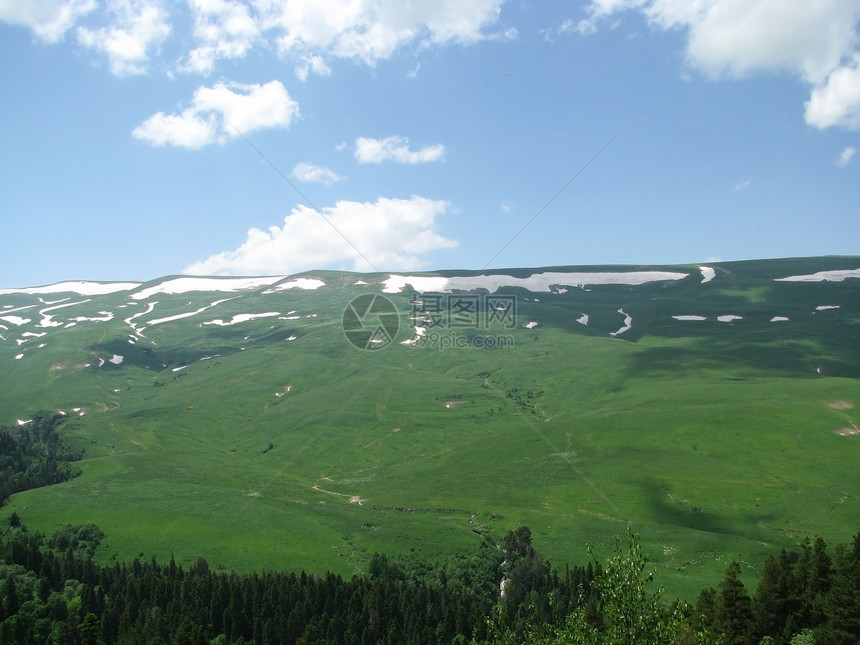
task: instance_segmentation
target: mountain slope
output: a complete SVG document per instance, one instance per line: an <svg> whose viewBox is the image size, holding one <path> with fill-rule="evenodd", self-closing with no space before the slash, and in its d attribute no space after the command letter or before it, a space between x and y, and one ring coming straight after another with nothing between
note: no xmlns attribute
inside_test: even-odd
<svg viewBox="0 0 860 645"><path fill-rule="evenodd" d="M102 556L175 555L180 562L201 556L229 568L302 568L352 573L376 550L441 554L476 540L475 532L531 526L537 547L558 563L580 558L583 542L608 543L632 521L671 590L681 595L719 581L728 559L754 560L767 544L790 547L807 534L842 542L857 530L860 444L860 257L833 257L758 261L672 267L563 267L406 275L313 272L299 276L242 279L170 277L146 283L68 283L32 290L0 290L0 423L24 422L38 409L60 410L72 417L62 428L86 453L81 477L60 485L16 495L2 513L18 512L29 526L47 531L60 524L95 522L109 535Z"/></svg>

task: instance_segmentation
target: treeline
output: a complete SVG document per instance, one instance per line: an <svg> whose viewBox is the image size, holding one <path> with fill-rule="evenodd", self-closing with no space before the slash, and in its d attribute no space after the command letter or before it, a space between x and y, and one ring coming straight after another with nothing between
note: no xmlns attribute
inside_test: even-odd
<svg viewBox="0 0 860 645"><path fill-rule="evenodd" d="M693 607L682 601L664 603L660 590L650 592L648 585L655 571L647 571L647 561L641 552L638 537L630 530L626 552L616 541L615 553L603 566L592 584L593 591L588 600L574 609L561 627L540 622L527 625L519 634L502 622L492 627L486 643L541 645L626 645L635 643L665 645L857 645L860 641L860 532L855 536L851 545L836 545L833 558L828 555L826 542L819 537L812 546L807 539L798 552L790 553L784 550L777 556L768 557L754 594L750 596L740 580L740 566L736 561L730 564L718 589L703 589Z"/></svg>
<svg viewBox="0 0 860 645"><path fill-rule="evenodd" d="M338 575L276 572L241 574L210 570L204 558L189 567L153 560L99 565L89 557L103 536L95 526L66 527L50 538L28 531L15 514L0 532L0 643L267 644L461 643L623 645L632 643L662 645L854 645L860 641L860 532L850 545L838 545L830 555L824 540L803 543L798 550L769 557L752 596L740 581L740 565L732 562L718 588L703 590L695 604L666 601L654 585L637 536L629 530L626 550L618 539L614 554L602 562L593 552L590 564L558 572L533 549L528 527L509 532L497 544L486 538L472 550L433 564L413 554L391 558L378 553L371 559L367 573L344 579Z"/></svg>
<svg viewBox="0 0 860 645"><path fill-rule="evenodd" d="M818 537L812 545L807 539L800 546L799 552L788 553L784 548L778 556L769 556L764 563L760 579L754 593L750 596L739 578L740 566L736 561L730 564L718 589L706 589L700 593L695 608L702 624L723 635L728 645L754 645L761 643L784 645L826 644L831 645L857 645L860 641L860 532L850 545L837 545L833 557L828 556L826 542Z"/></svg>
<svg viewBox="0 0 860 645"><path fill-rule="evenodd" d="M64 446L57 431L57 427L66 418L62 415L45 412L39 412L26 424L15 427L0 426L0 505L4 504L9 497L18 492L59 483L70 479L80 474L80 469L72 463L82 458L82 453L72 451Z"/></svg>
<svg viewBox="0 0 860 645"><path fill-rule="evenodd" d="M87 547L59 552L60 540L29 532L18 522L0 535L0 595L0 643L238 643L353 643L465 643L489 638L488 619L496 605L502 609L500 623L514 631L534 622L560 624L594 577L593 567L569 569L561 576L532 548L529 530L523 526L496 544L485 539L473 550L434 564L412 555L395 558L373 556L368 574L346 579L331 573L317 575L277 572L242 574L211 571L203 558L186 569L171 560L166 565L153 560L101 566L82 554ZM67 527L65 533L91 534ZM503 597L499 590L504 576Z"/></svg>

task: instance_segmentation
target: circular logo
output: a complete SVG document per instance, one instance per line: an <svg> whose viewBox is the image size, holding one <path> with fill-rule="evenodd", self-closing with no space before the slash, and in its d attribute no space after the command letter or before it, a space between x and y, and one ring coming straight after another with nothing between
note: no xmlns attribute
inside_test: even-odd
<svg viewBox="0 0 860 645"><path fill-rule="evenodd" d="M376 294L364 294L355 298L348 304L343 313L342 321L344 333L349 342L360 349L371 351L381 349L393 342L399 329L399 314L394 304L386 297Z"/></svg>

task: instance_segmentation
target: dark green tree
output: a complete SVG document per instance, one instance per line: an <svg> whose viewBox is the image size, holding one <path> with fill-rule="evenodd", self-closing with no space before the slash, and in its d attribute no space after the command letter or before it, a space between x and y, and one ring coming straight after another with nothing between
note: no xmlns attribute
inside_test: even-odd
<svg viewBox="0 0 860 645"><path fill-rule="evenodd" d="M840 545L836 547L831 585L824 604L826 620L817 640L825 645L855 645L860 642L860 532L855 537L851 548Z"/></svg>
<svg viewBox="0 0 860 645"><path fill-rule="evenodd" d="M719 583L720 591L716 598L714 616L714 628L717 633L724 635L726 645L748 645L751 641L751 625L752 619L751 600L743 584L740 580L740 564L734 560L727 569L724 579Z"/></svg>

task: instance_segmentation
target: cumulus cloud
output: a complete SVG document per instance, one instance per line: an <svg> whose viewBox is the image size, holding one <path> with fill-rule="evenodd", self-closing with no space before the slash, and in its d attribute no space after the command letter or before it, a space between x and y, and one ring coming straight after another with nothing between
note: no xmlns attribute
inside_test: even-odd
<svg viewBox="0 0 860 645"><path fill-rule="evenodd" d="M317 166L313 164L303 162L298 164L293 168L292 175L298 180L304 182L315 182L328 185L344 179L329 168Z"/></svg>
<svg viewBox="0 0 860 645"><path fill-rule="evenodd" d="M243 58L261 37L258 21L245 3L229 0L189 0L194 19L193 35L200 42L187 56L181 64L182 70L207 75L213 71L217 60Z"/></svg>
<svg viewBox="0 0 860 645"><path fill-rule="evenodd" d="M355 159L361 163L381 163L388 160L403 164L415 164L431 162L440 160L444 154L444 146L440 144L423 147L417 150L410 150L408 137L391 136L381 139L360 137L355 140Z"/></svg>
<svg viewBox="0 0 860 645"><path fill-rule="evenodd" d="M276 43L280 53L326 52L338 57L360 60L370 65L389 57L400 47L412 43L423 45L457 43L466 44L497 36L486 29L497 22L503 0L472 0L465 2L454 0L416 0L410 3L382 2L375 0L293 0L286 2L275 0L261 0L257 3L261 10L264 26L276 33Z"/></svg>
<svg viewBox="0 0 860 645"><path fill-rule="evenodd" d="M848 165L856 153L856 148L852 146L847 146L849 147L844 148L837 161L837 166L844 167Z"/></svg>
<svg viewBox="0 0 860 645"><path fill-rule="evenodd" d="M310 72L314 73L321 76L330 76L331 70L326 64L322 56L316 55L311 56L303 56L295 66L295 71L297 78L303 82L307 80Z"/></svg>
<svg viewBox="0 0 860 645"><path fill-rule="evenodd" d="M286 216L282 227L273 226L264 231L256 228L249 229L245 242L235 250L222 252L187 267L183 273L202 275L261 275L298 272L305 270L334 267L365 271L375 268L382 270L417 270L427 265L422 256L435 250L457 246L456 242L438 234L436 218L450 208L447 202L413 196L409 199L380 198L375 202L342 201L320 212L305 206L297 206Z"/></svg>
<svg viewBox="0 0 860 645"><path fill-rule="evenodd" d="M149 60L150 50L159 47L167 37L171 30L168 13L155 3L125 0L112 0L108 6L113 18L111 26L94 30L84 27L77 28L77 40L86 47L104 53L108 58L112 73L121 76L146 73L145 63Z"/></svg>
<svg viewBox="0 0 860 645"><path fill-rule="evenodd" d="M35 33L38 38L46 42L53 43L59 42L79 18L97 9L98 3L94 0L40 0L23 2L19 0L0 0L0 20L29 28Z"/></svg>
<svg viewBox="0 0 860 645"><path fill-rule="evenodd" d="M641 11L653 26L666 30L679 29L687 32L686 59L689 66L711 78L740 78L759 73L785 71L796 75L812 87L810 100L806 105L806 119L809 124L820 128L839 126L855 129L860 128L860 61L858 27L860 20L860 4L853 0L702 0L694 2L683 0L593 0L588 9L589 29L609 17L627 10Z"/></svg>
<svg viewBox="0 0 860 645"><path fill-rule="evenodd" d="M497 28L503 0L415 0L408 3L376 0L188 0L192 22L190 38L184 35L178 41L185 49L176 66L180 71L204 74L212 74L219 60L243 58L255 47L276 49L279 54L294 59L297 76L304 80L309 73L327 75L331 71L325 59L331 57L355 60L374 65L404 47L421 48L436 45L469 44L483 40L516 37L516 30ZM57 43L84 15L101 24L98 28L88 25L79 29L78 38L82 45L108 55L112 70L120 74L140 73L147 50L161 43L170 28L164 18L162 3L141 0L19 0L0 0L0 20L30 28L41 40Z"/></svg>
<svg viewBox="0 0 860 645"><path fill-rule="evenodd" d="M298 104L290 97L282 83L278 81L272 81L263 85L255 84L217 83L212 87L200 87L196 90L190 107L177 114L157 113L138 126L132 133L135 138L160 146L169 144L190 149L198 149L213 143L225 143L229 138L238 136L238 131L244 134L263 129L288 127L299 112Z"/></svg>
<svg viewBox="0 0 860 645"><path fill-rule="evenodd" d="M860 129L860 54L854 56L852 63L838 67L829 75L825 82L815 87L806 106L805 117L808 124L821 128L836 126L854 130Z"/></svg>

